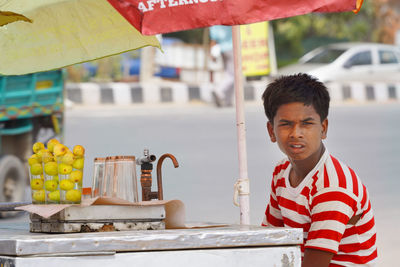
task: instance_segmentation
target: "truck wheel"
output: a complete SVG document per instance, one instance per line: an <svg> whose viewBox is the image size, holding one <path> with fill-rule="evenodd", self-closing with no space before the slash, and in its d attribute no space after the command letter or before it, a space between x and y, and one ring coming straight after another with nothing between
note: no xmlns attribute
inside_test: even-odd
<svg viewBox="0 0 400 267"><path fill-rule="evenodd" d="M24 199L27 178L26 177L25 167L21 161L16 156L10 155L5 155L0 157L0 202L22 202ZM15 215L15 212L0 212L0 218Z"/></svg>

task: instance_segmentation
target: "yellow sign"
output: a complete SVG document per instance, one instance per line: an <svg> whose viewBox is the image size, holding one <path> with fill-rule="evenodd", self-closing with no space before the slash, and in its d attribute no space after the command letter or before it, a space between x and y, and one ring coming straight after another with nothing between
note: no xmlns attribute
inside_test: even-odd
<svg viewBox="0 0 400 267"><path fill-rule="evenodd" d="M243 74L246 76L255 76L266 75L270 73L270 65L268 45L268 22L262 22L258 23L250 24L240 26L241 35L242 53L242 62Z"/></svg>
<svg viewBox="0 0 400 267"><path fill-rule="evenodd" d="M49 80L46 80L42 81L37 81L36 84L36 90L41 90L53 87L53 81Z"/></svg>

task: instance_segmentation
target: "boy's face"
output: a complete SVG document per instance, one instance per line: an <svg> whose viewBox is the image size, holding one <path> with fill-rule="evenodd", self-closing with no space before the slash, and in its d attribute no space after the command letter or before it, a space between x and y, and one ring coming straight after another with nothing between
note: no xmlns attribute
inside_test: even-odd
<svg viewBox="0 0 400 267"><path fill-rule="evenodd" d="M292 103L284 104L279 107L272 123L268 122L267 127L272 142L277 142L281 151L287 155L290 160L302 160L311 159L311 160L320 155L321 149L321 140L326 138L328 123L327 118L321 123L320 117L312 105L306 106L300 102L294 102Z"/></svg>

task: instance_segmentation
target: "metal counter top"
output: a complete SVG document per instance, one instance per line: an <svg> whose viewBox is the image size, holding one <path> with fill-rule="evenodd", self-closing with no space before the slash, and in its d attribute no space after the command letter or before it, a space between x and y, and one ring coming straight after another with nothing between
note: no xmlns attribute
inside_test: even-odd
<svg viewBox="0 0 400 267"><path fill-rule="evenodd" d="M251 226L231 225L224 227L193 229L161 230L134 231L112 232L79 233L71 234L47 234L29 233L29 225L25 223L26 224L0 225L0 255L18 256L39 255L61 255L66 254L83 255L109 253L143 251L152 251L190 249L250 247L263 246L297 245L303 243L303 235L301 229L286 228L268 228L257 226Z"/></svg>

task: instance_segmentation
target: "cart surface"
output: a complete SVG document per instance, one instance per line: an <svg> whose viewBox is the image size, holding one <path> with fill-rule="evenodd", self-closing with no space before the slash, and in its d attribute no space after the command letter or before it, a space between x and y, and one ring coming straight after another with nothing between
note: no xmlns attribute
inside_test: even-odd
<svg viewBox="0 0 400 267"><path fill-rule="evenodd" d="M46 234L30 233L28 223L7 225L0 225L0 266L39 266L43 267L50 266L62 267L67 266L97 266L106 264L106 266L156 266L210 266L226 267L239 266L301 266L301 255L300 248L303 238L301 229L283 228L269 228L254 226L231 225L223 227L192 229L132 231L65 234Z"/></svg>

